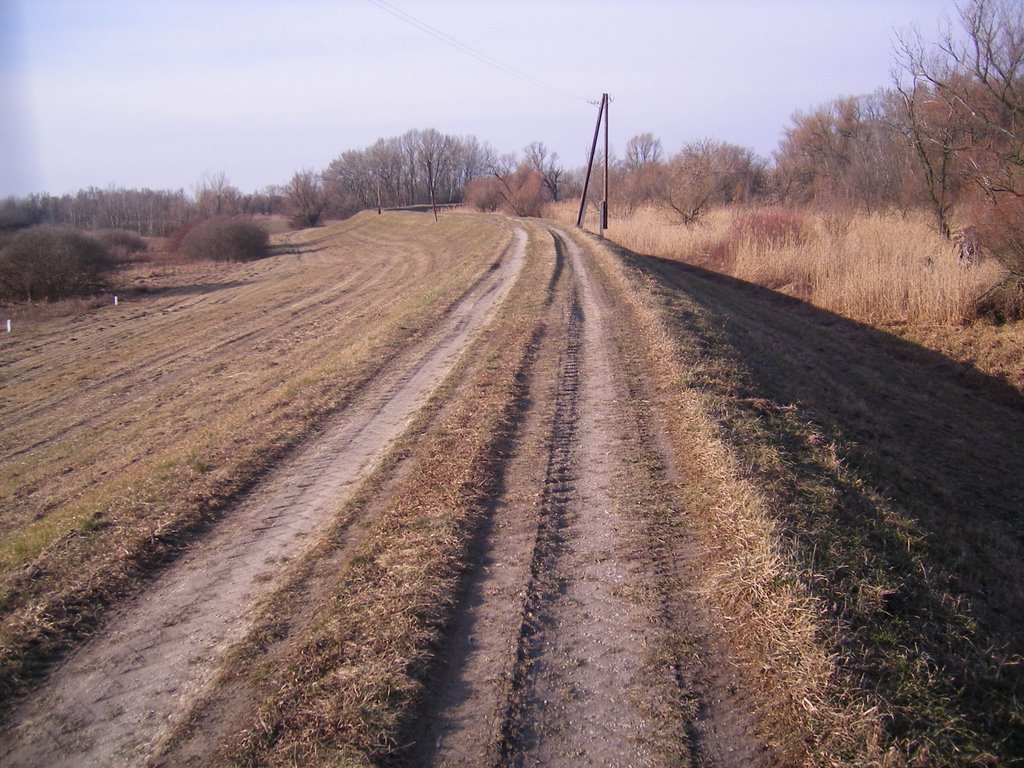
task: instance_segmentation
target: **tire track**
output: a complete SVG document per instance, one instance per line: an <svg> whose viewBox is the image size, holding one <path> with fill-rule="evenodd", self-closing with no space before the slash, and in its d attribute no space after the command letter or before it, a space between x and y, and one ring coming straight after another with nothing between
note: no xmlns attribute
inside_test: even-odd
<svg viewBox="0 0 1024 768"><path fill-rule="evenodd" d="M628 395L606 317L608 311L573 240L552 230L562 267L529 387L528 401L505 472L503 491L494 508L461 614L457 617L416 736L418 744L409 756L414 764L454 766L597 765L653 765L659 761L650 747L652 700L671 696L677 680L669 674L650 682L647 648L660 637L658 603L643 597L655 591L648 562L628 512L629 436L624 400Z"/></svg>
<svg viewBox="0 0 1024 768"><path fill-rule="evenodd" d="M112 618L101 635L67 659L40 689L14 713L12 727L3 733L0 762L13 766L110 765L142 763L155 752L213 676L226 650L248 631L253 604L274 588L276 570L315 541L318 527L345 502L359 482L366 477L450 369L471 338L482 327L504 299L525 258L526 232L517 228L513 242L500 263L454 309L440 331L403 357L315 440L268 478L201 542L165 572L137 602ZM348 526L354 536L365 526Z"/></svg>
<svg viewBox="0 0 1024 768"><path fill-rule="evenodd" d="M552 619L548 609L563 588L557 566L564 544L564 531L577 488L577 472L574 445L578 432L583 319L577 286L572 284L564 324L564 342L557 371L558 386L555 399L539 515L516 650L516 659L511 680L511 693L502 725L499 754L501 764L514 764L516 756L527 738L530 706L527 695L535 664L544 655L545 627Z"/></svg>

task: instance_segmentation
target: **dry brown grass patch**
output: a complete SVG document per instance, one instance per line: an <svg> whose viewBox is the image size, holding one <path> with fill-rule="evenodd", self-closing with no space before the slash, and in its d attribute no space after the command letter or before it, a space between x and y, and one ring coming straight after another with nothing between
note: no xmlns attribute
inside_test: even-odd
<svg viewBox="0 0 1024 768"><path fill-rule="evenodd" d="M146 280L151 290L127 302L74 317L40 321L0 340L5 397L0 407L0 505L5 510L0 522L0 694L7 697L30 679L34 665L88 630L104 605L129 591L221 511L225 505L329 413L341 406L405 344L436 322L457 299L490 268L508 240L499 225L482 218L448 217L437 226L409 213L366 217L291 236L294 252L247 265L160 268Z"/></svg>

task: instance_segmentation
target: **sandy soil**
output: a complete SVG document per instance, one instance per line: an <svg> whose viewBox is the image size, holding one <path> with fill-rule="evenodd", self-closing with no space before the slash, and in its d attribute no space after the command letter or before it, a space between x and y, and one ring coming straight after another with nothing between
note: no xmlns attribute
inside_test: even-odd
<svg viewBox="0 0 1024 768"><path fill-rule="evenodd" d="M520 230L501 264L458 305L440 328L402 355L354 403L240 503L212 532L163 574L138 600L116 612L100 635L60 664L44 686L11 717L13 726L0 736L0 762L6 765L138 765L158 749L214 675L226 649L245 634L254 605L273 589L281 564L301 554L317 536L317 531L344 503L360 480L368 475L505 296L523 261L527 236ZM361 525L349 527L355 536Z"/></svg>

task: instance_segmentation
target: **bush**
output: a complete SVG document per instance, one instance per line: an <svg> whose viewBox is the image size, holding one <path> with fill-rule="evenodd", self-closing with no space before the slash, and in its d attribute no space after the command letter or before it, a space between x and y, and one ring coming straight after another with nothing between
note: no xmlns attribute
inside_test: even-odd
<svg viewBox="0 0 1024 768"><path fill-rule="evenodd" d="M976 309L978 315L996 323L1016 322L1024 318L1024 277L1011 273L987 291L977 300Z"/></svg>
<svg viewBox="0 0 1024 768"><path fill-rule="evenodd" d="M736 216L726 237L711 248L709 255L711 268L728 271L734 267L737 255L742 251L761 253L775 249L803 245L811 239L812 230L802 213L784 208L766 208Z"/></svg>
<svg viewBox="0 0 1024 768"><path fill-rule="evenodd" d="M267 256L269 235L262 227L249 220L223 217L214 217L200 222L191 227L181 241L180 249L187 258L194 260L249 261Z"/></svg>
<svg viewBox="0 0 1024 768"><path fill-rule="evenodd" d="M100 242L77 231L42 226L22 231L11 240L0 256L0 293L10 300L54 300L87 293L98 288L114 265L108 249Z"/></svg>
<svg viewBox="0 0 1024 768"><path fill-rule="evenodd" d="M147 242L135 232L119 229L108 229L94 232L92 236L107 247L114 259L120 262L129 261L132 255L147 250Z"/></svg>
<svg viewBox="0 0 1024 768"><path fill-rule="evenodd" d="M481 212L492 212L497 211L503 201L499 187L499 181L492 177L477 177L468 181L464 189L464 202L471 207Z"/></svg>

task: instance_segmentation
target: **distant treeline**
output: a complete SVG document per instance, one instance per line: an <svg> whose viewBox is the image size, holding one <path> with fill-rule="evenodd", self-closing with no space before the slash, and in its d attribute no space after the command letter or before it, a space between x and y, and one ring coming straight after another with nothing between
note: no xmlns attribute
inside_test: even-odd
<svg viewBox="0 0 1024 768"><path fill-rule="evenodd" d="M623 158L610 158L612 211L628 211L652 203L675 211L683 222L694 223L713 206L764 201L793 206L840 207L867 210L926 208L944 237L965 236L1017 268L1024 265L1024 24L1024 8L1018 0L968 0L958 9L960 26L933 43L910 34L899 40L896 52L899 67L892 87L866 96L841 97L793 117L772 157L763 159L750 149L714 139L692 141L670 155L656 136L645 132L628 139ZM288 214L297 226L313 226L324 216L343 217L365 208L466 202L485 211L501 209L520 215L538 215L546 202L580 194L582 168L563 168L557 155L535 140L519 154L501 154L475 137L445 134L433 129L414 129L363 148L345 150L323 170L299 170L287 184L244 195L221 174L203 179L193 192L93 188L61 197L38 195L0 202L0 233L41 223L86 229L128 229L147 236L171 234L191 222L213 216Z"/></svg>
<svg viewBox="0 0 1024 768"><path fill-rule="evenodd" d="M0 233L40 224L47 224L77 229L100 230L112 229L129 230L144 236L167 236L204 214L211 207L204 197L208 196L210 184L205 182L196 195L190 195L184 191L90 187L71 195L34 194L21 198L9 197L0 201ZM252 194L243 194L230 187L226 196L222 187L220 205L224 214L268 214L284 212L285 200L281 192L274 189Z"/></svg>

